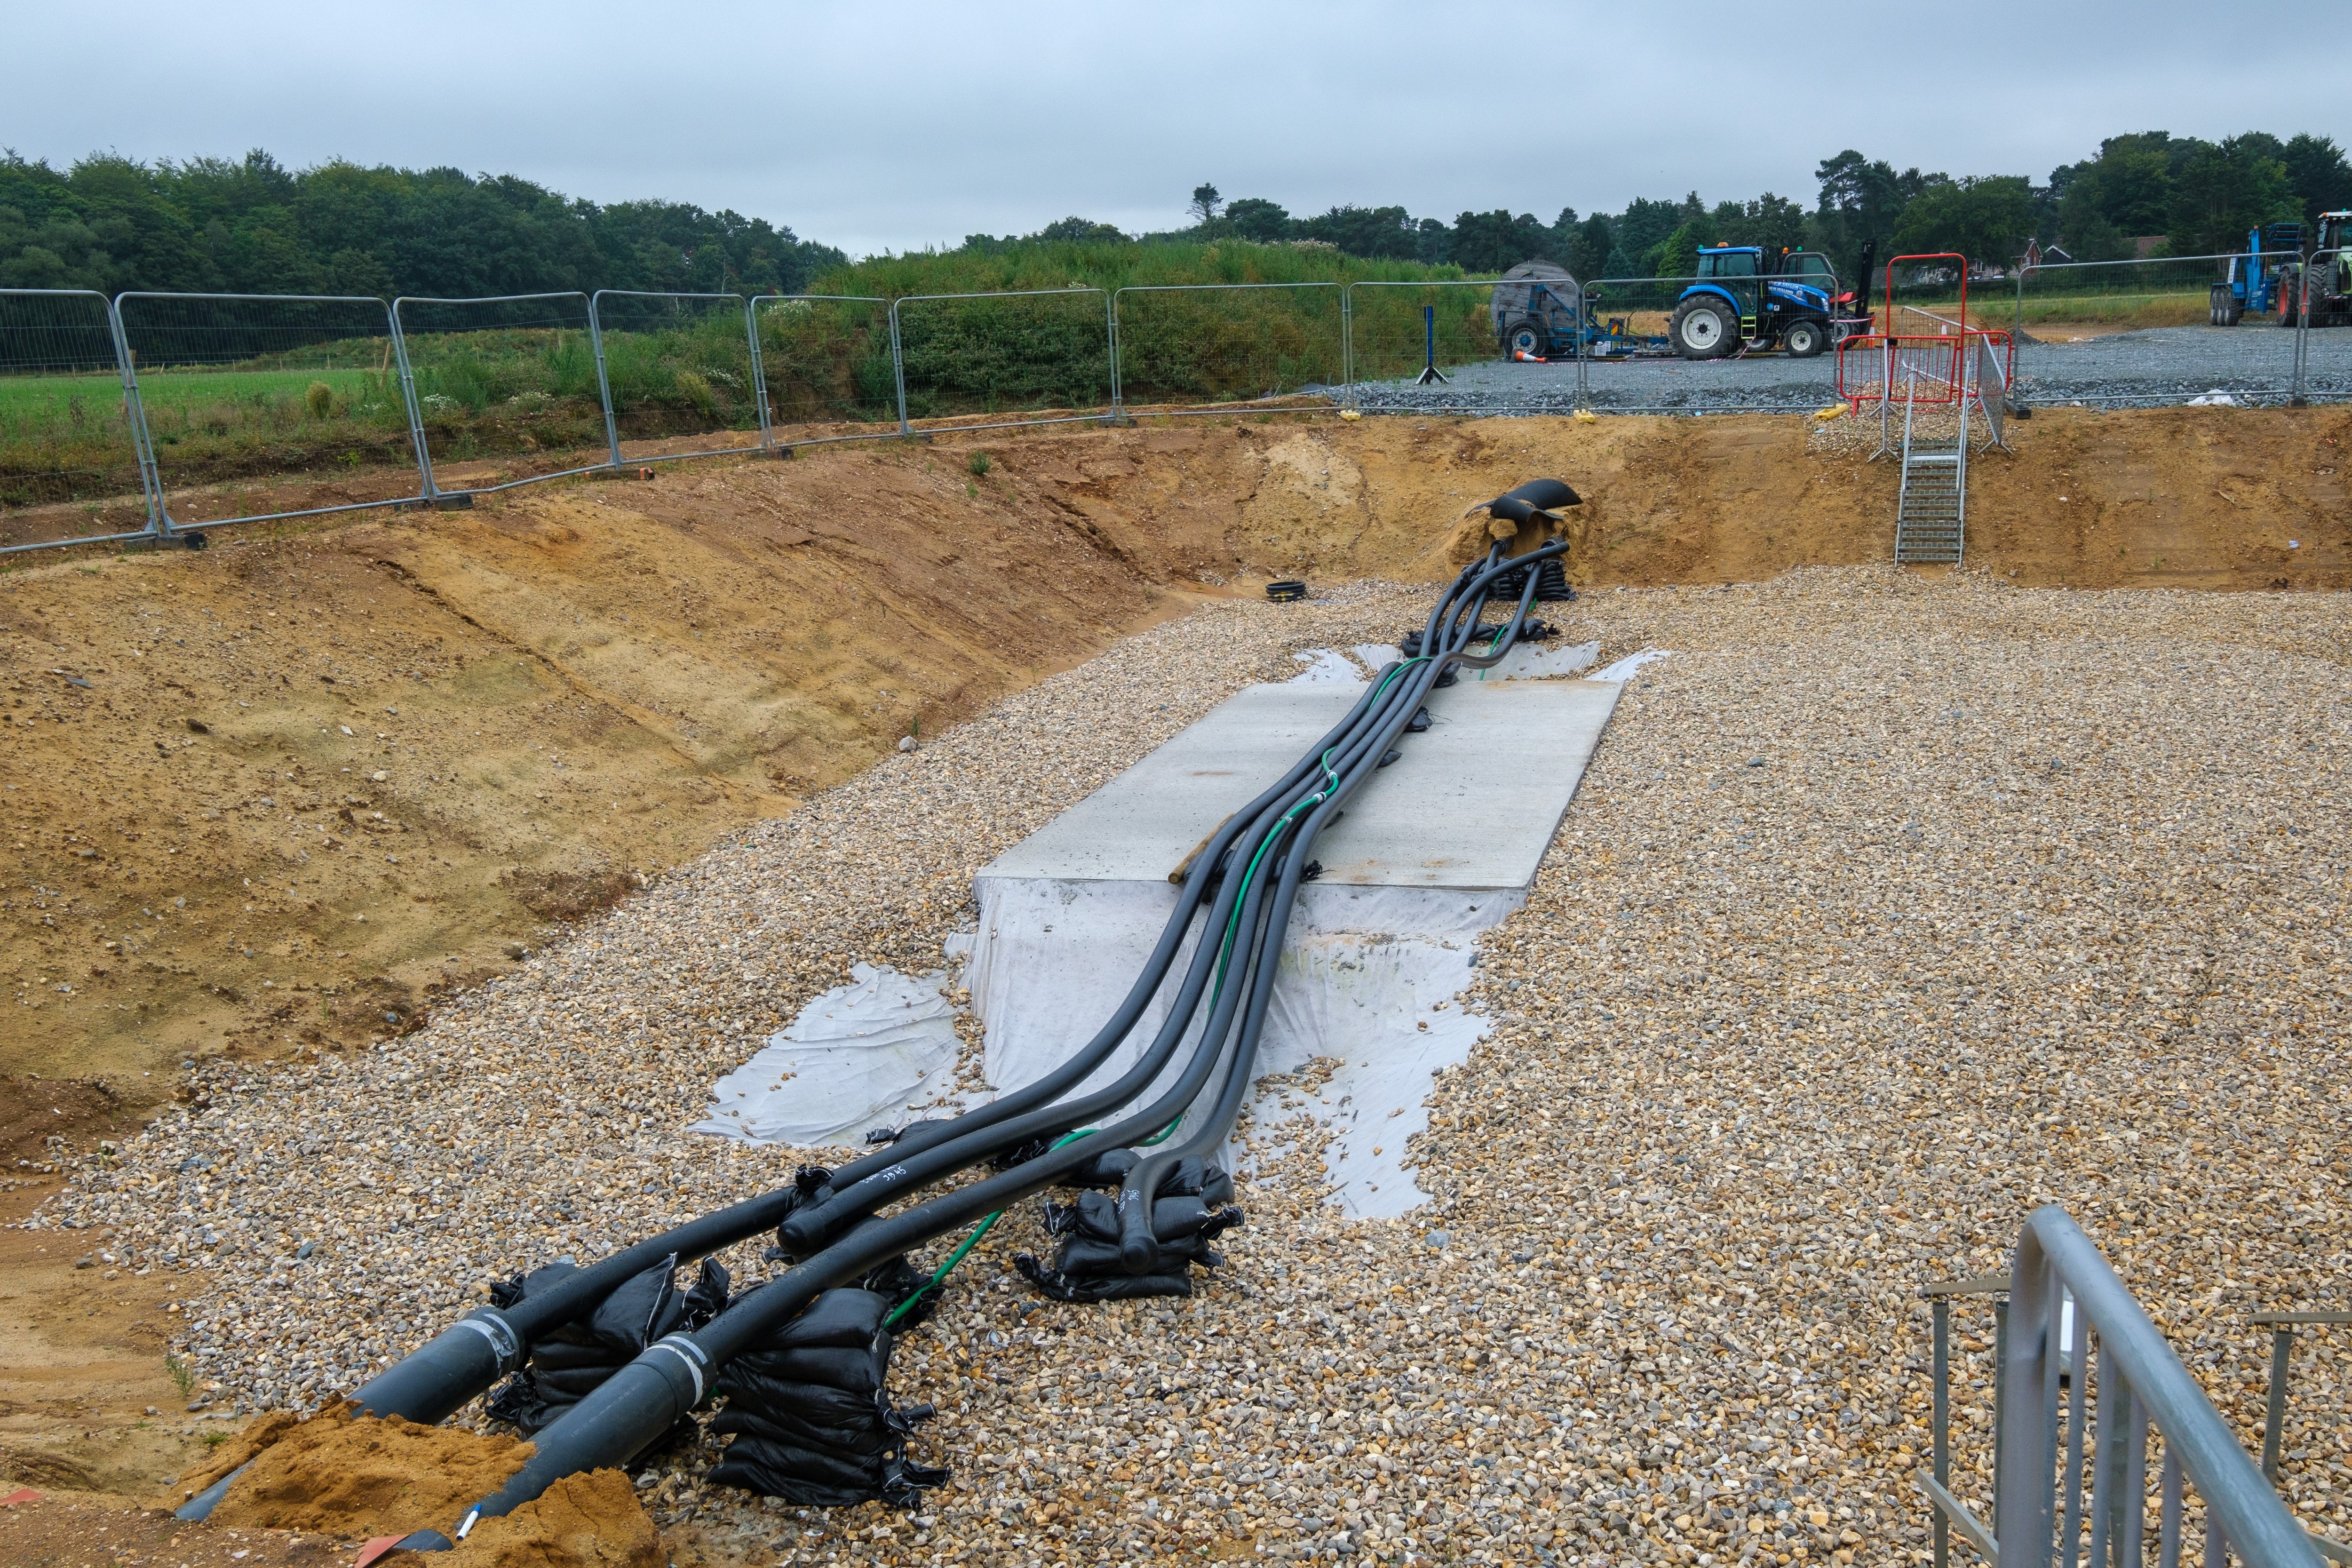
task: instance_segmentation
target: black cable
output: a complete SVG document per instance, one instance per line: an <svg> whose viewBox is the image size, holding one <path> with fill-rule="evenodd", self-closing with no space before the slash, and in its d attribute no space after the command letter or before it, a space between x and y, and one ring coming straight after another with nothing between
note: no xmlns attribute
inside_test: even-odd
<svg viewBox="0 0 2352 1568"><path fill-rule="evenodd" d="M1187 1113L1213 1077L1218 1084L1209 1115L1181 1147L1212 1149L1225 1137L1245 1095L1291 910L1314 837L1380 765L1379 760L1423 705L1429 689L1456 667L1490 668L1507 655L1524 622L1540 563L1566 551L1558 542L1507 563L1491 547L1484 563L1466 567L1432 609L1422 646L1441 650L1392 682L1384 677L1286 778L1227 823L1187 875L1187 889L1216 889L1210 917L1171 1020L1155 1041L1154 1079L1186 1033L1225 942L1220 926L1244 934L1233 985L1219 987L1201 1037L1177 1080L1142 1109L995 1175L857 1225L691 1334L673 1334L658 1342L537 1436L534 1458L499 1493L480 1503L458 1529L461 1537L478 1516L505 1514L568 1473L629 1461L701 1401L708 1373L772 1333L825 1289L1031 1194ZM978 1146L1005 1147L1095 1113L1079 1102L998 1117L975 1132L964 1118L940 1123L927 1140L925 1167L965 1168ZM1529 567L1515 612L1484 657L1467 654L1495 578L1517 567ZM1176 1151L1139 1161L1146 1181L1123 1183L1121 1206L1136 1197L1145 1216ZM1163 979L1202 900L1197 891L1172 920L1153 959ZM1255 875L1243 889L1225 871L1243 845L1271 859L1275 892ZM853 1190L893 1163L913 1165L892 1149L843 1168ZM796 1202L797 1188L696 1222L718 1234L754 1207ZM405 1368L447 1340L494 1341L494 1325L469 1328L477 1313L402 1364ZM577 1296L587 1275L628 1276L621 1265L657 1241L609 1258L569 1285ZM1132 1016L1120 1027L1107 1026L1086 1049L1105 1056L1133 1028ZM1141 975L1120 1011L1139 1013L1160 985ZM1038 1088L1068 1073L1068 1064L1019 1093L1033 1106L1055 1092ZM1149 1077L1099 1107L1108 1110L1149 1085ZM410 1540L420 1549L448 1543L427 1531ZM1292 819L1293 807L1312 798L1303 823ZM522 1308L500 1321L512 1332Z"/></svg>

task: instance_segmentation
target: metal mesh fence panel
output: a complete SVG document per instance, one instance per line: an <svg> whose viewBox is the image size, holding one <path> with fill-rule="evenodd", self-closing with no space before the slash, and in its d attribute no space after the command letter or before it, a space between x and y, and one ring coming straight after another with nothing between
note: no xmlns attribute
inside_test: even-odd
<svg viewBox="0 0 2352 1568"><path fill-rule="evenodd" d="M185 528L338 511L415 500L421 493L416 451L396 372L389 308L371 298L127 293L115 305L138 384L136 405L154 463L160 506L169 526Z"/></svg>
<svg viewBox="0 0 2352 1568"><path fill-rule="evenodd" d="M1577 405L1574 365L1503 364L1495 305L1498 282L1493 279L1404 282L1361 279L1348 286L1349 348L1348 391L1354 406L1375 412L1564 412ZM1574 286L1560 284L1543 289L1544 304L1557 311L1573 312ZM1501 289L1529 293L1524 285L1502 284Z"/></svg>
<svg viewBox="0 0 2352 1568"><path fill-rule="evenodd" d="M1342 291L1337 283L1302 283L1129 286L1117 290L1112 300L1116 339L1116 405L1126 413L1168 414L1213 412L1240 405L1329 397L1345 378Z"/></svg>
<svg viewBox="0 0 2352 1568"><path fill-rule="evenodd" d="M37 548L45 544L131 536L148 527L152 514L142 461L134 391L125 375L110 307L104 296L88 291L0 289L0 551Z"/></svg>
<svg viewBox="0 0 2352 1568"><path fill-rule="evenodd" d="M2014 395L2021 401L2119 406L2174 404L2196 399L2270 402L2288 397L2293 375L2292 333L2281 331L2273 290L2246 275L2248 257L2215 256L2047 264L2016 269L2007 279L1971 286L1972 325L2010 329L2016 343ZM2253 283L2250 293L2268 312L2240 308L2231 295L2231 277Z"/></svg>
<svg viewBox="0 0 2352 1568"><path fill-rule="evenodd" d="M599 290L590 302L598 328L610 406L622 457L630 460L671 459L757 451L766 445L761 384L746 301L739 295Z"/></svg>
<svg viewBox="0 0 2352 1568"><path fill-rule="evenodd" d="M1685 277L1597 279L1587 283L1593 338L1585 365L1589 386L1588 406L1599 411L1628 413L1808 412L1825 406L1839 395L1839 357L1825 338L1821 351L1801 357L1776 349L1753 351L1743 346L1736 324L1716 357L1687 358L1674 342L1678 313L1686 297L1698 286L1748 292L1727 306L1734 313L1755 317L1770 280Z"/></svg>
<svg viewBox="0 0 2352 1568"><path fill-rule="evenodd" d="M1097 288L901 298L893 305L901 414L905 421L951 419L971 428L1103 418L1110 409L1112 377L1108 296Z"/></svg>
<svg viewBox="0 0 2352 1568"><path fill-rule="evenodd" d="M760 296L751 302L760 352L753 368L759 377L773 439L781 445L799 445L895 433L898 427L898 401L891 346L889 301L879 298L836 296Z"/></svg>
<svg viewBox="0 0 2352 1568"><path fill-rule="evenodd" d="M2310 402L2337 402L2352 396L2352 254L2339 249L2316 252L2287 275L2281 310L2294 320L2291 400L2298 406Z"/></svg>
<svg viewBox="0 0 2352 1568"><path fill-rule="evenodd" d="M574 291L537 295L458 299L403 298L394 302L394 314L425 461L427 486L437 493L494 490L616 464L587 295Z"/></svg>

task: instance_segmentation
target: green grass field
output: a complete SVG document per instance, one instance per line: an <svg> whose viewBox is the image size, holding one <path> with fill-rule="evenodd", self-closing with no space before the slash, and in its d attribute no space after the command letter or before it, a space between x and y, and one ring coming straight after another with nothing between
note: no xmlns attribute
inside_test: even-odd
<svg viewBox="0 0 2352 1568"><path fill-rule="evenodd" d="M1060 245L880 258L832 273L815 287L832 298L763 305L756 321L772 419L779 425L891 420L897 414L887 307L848 298L1179 284L1420 283L1459 276L1457 269L1349 258L1331 249L1228 242L1218 245ZM405 408L381 335L334 340L215 366L142 365L140 392L166 487L411 463ZM1342 379L1338 287L1126 294L1121 302L1124 392L1136 405L1239 401ZM910 414L917 417L1107 406L1111 384L1103 295L1080 293L1039 299L918 301L901 307L901 339ZM410 333L406 341L429 448L436 460L593 450L604 440L593 352L577 324ZM755 429L760 420L741 313L722 307L698 318L625 303L604 334L604 367L624 439ZM137 485L121 387L110 375L0 375L0 507L120 496ZM1494 352L1483 289L1360 289L1357 325L1360 374L1408 374L1421 363L1423 302L1436 303L1443 363Z"/></svg>

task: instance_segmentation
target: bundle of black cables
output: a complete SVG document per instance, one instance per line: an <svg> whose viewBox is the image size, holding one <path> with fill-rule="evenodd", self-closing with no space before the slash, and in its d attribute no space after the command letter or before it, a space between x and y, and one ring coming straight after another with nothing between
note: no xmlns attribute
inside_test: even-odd
<svg viewBox="0 0 2352 1568"><path fill-rule="evenodd" d="M1063 1302L1095 1302L1192 1294L1190 1266L1219 1267L1223 1258L1208 1245L1222 1232L1245 1222L1242 1209L1229 1206L1234 1188L1230 1175L1215 1164L1195 1158L1182 1162L1162 1185L1151 1216L1158 1258L1152 1271L1138 1274L1129 1268L1121 1249L1116 1201L1101 1191L1084 1190L1071 1205L1047 1204L1045 1212L1045 1229L1060 1242L1050 1266L1025 1253L1015 1255L1015 1268L1045 1294ZM1113 1151L1124 1163L1098 1159L1087 1185L1120 1186L1138 1159L1131 1151Z"/></svg>
<svg viewBox="0 0 2352 1568"><path fill-rule="evenodd" d="M1066 1225L1096 1281L1118 1269L1129 1279L1168 1278L1202 1258L1208 1218L1186 1229L1190 1211L1161 1208L1181 1172L1204 1169L1227 1140L1250 1081L1290 912L1318 834L1389 758L1436 686L1450 683L1455 668L1496 665L1517 640L1543 565L1567 550L1558 542L1507 562L1495 550L1463 572L1429 615L1415 654L1384 668L1347 716L1278 781L1220 827L1188 868L1174 913L1123 1004L1097 1036L1053 1073L967 1114L904 1129L887 1146L835 1171L806 1171L793 1187L712 1217L693 1237L707 1249L751 1233L739 1227L752 1212L778 1226L779 1251L798 1262L698 1330L665 1335L543 1431L526 1467L457 1525L511 1510L566 1474L625 1464L717 1389L717 1374L741 1355L772 1350L781 1331L819 1298L929 1242L1086 1170L1103 1171L1107 1153L1139 1149L1108 1212L1081 1199ZM394 1394L430 1406L488 1362L508 1363L550 1325L485 1310L449 1331L362 1394L361 1403L382 1412ZM1127 1039L1153 999L1161 994L1196 923L1202 937L1170 995L1166 1020L1117 1081L1066 1100ZM1509 617L1497 627L1480 624L1497 579L1513 571L1522 582ZM941 1194L910 1202L917 1191L1016 1152L1030 1156ZM1152 1092L1188 1037L1194 1042L1170 1082ZM935 1286L979 1237L975 1230L931 1279ZM885 1316L885 1326L929 1294L924 1289ZM425 1531L409 1542L428 1549L446 1539ZM488 1359L468 1336L490 1342Z"/></svg>
<svg viewBox="0 0 2352 1568"><path fill-rule="evenodd" d="M585 1316L562 1325L534 1344L528 1365L490 1397L487 1414L533 1434L553 1421L649 1346L669 1333L698 1328L729 1305L729 1275L715 1259L703 1259L696 1283L685 1292L677 1289L677 1257L673 1255L625 1281ZM491 1288L493 1304L509 1309L536 1293L544 1294L580 1272L572 1261L559 1260Z"/></svg>

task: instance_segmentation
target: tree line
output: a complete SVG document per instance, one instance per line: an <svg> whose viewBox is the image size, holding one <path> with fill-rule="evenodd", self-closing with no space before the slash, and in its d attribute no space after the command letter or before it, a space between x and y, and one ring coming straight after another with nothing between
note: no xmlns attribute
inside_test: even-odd
<svg viewBox="0 0 2352 1568"><path fill-rule="evenodd" d="M330 163L297 172L256 151L242 158L149 163L98 154L63 169L0 153L0 287L459 297L604 288L721 292L841 291L847 258L766 220L655 199L598 205L512 176ZM2352 206L2352 163L2332 138L2251 132L2215 142L2149 131L2105 139L2095 156L2058 167L2041 184L2025 175L1923 174L1846 149L1817 165L1812 205L1769 192L1748 200L1637 198L1618 213L1562 210L1548 224L1530 213L1461 211L1450 223L1395 205L1343 205L1304 216L1263 195L1225 200L1212 184L1194 190L1189 227L1143 236L1073 216L1027 236L970 236L956 253L984 258L1044 245L1244 240L1491 274L1532 258L1558 261L1581 279L1689 276L1701 245L1727 244L1821 249L1850 279L1865 242L1878 253L1956 251L1998 266L2017 258L2030 238L2084 260L2234 251L2252 226Z"/></svg>
<svg viewBox="0 0 2352 1568"><path fill-rule="evenodd" d="M816 276L845 265L845 254L760 219L656 199L597 205L510 175L471 176L451 167L416 171L334 162L294 172L257 150L240 160L204 158L149 164L111 155L90 156L63 170L0 153L0 287L212 292L463 297L604 288L717 292L801 292Z"/></svg>
<svg viewBox="0 0 2352 1568"><path fill-rule="evenodd" d="M2332 138L2252 132L2216 142L2150 131L2105 139L2096 155L2058 167L2040 184L2024 175L1954 175L1904 169L1846 149L1817 165L1818 197L1811 207L1769 192L1745 201L1702 202L1698 195L1632 201L1622 212L1583 215L1566 207L1549 225L1529 213L1462 211L1451 223L1412 216L1404 207L1339 205L1314 216L1296 216L1267 197L1224 199L1212 184L1194 189L1187 237L1331 245L1349 254L1455 265L1471 273L1495 273L1528 258L1552 259L1583 279L1690 276L1699 247L1721 244L1821 249L1850 278L1864 242L1875 242L1877 255L1951 251L2000 266L2019 258L2029 239L2062 247L2077 260L2112 260L2140 255L2209 255L2242 249L2249 229L2279 221L2312 222L2319 212L2352 208L2352 163ZM1104 228L1070 218L1055 228ZM980 236L966 244L1003 244Z"/></svg>

